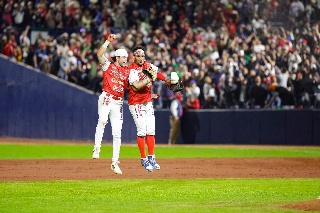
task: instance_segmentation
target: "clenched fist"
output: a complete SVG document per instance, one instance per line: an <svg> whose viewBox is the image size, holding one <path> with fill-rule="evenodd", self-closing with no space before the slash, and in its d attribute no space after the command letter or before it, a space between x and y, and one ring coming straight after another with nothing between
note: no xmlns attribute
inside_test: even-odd
<svg viewBox="0 0 320 213"><path fill-rule="evenodd" d="M117 36L115 34L111 34L109 35L107 40L110 42L111 42L117 39Z"/></svg>

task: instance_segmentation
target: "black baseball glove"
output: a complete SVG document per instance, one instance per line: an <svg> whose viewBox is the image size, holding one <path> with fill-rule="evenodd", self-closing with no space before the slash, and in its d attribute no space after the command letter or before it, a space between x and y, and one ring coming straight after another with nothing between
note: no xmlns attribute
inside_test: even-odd
<svg viewBox="0 0 320 213"><path fill-rule="evenodd" d="M157 71L155 70L151 67L144 69L141 71L146 75L151 79L153 80L151 81L155 81L157 77Z"/></svg>
<svg viewBox="0 0 320 213"><path fill-rule="evenodd" d="M177 84L172 84L168 85L168 88L174 92L178 92L182 90L183 90L184 87L182 83L180 82L175 83Z"/></svg>

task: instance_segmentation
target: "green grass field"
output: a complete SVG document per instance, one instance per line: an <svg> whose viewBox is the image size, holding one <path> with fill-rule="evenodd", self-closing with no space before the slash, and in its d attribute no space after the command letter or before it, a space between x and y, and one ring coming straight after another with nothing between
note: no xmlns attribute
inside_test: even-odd
<svg viewBox="0 0 320 213"><path fill-rule="evenodd" d="M303 146L299 147L257 146L178 146L162 146L164 145L156 147L157 158L220 158L229 157L234 158L241 157L320 157L320 147L307 147ZM0 144L0 159L49 159L66 158L70 159L75 158L87 159L91 158L91 154L93 146L92 144L83 144L77 145L73 144L69 145L57 144ZM137 158L138 154L138 148L134 145L122 145L121 150L121 158ZM101 150L100 158L111 158L112 148L111 144L103 144Z"/></svg>
<svg viewBox="0 0 320 213"><path fill-rule="evenodd" d="M143 180L139 179L123 180L117 180L116 175L114 180L63 181L11 182L0 182L0 212L7 213L28 212L32 213L41 212L67 213L84 212L92 213L113 212L152 212L156 213L193 212L205 213L210 212L230 212L234 213L259 212L275 213L290 212L304 212L281 208L282 205L302 201L313 200L320 196L320 178L271 178L237 179L233 178L223 179L201 179L183 180L171 179ZM320 147L258 147L242 146L238 147L232 146L158 146L156 150L158 158L194 158L229 157L233 158L248 157L320 157ZM66 145L47 144L43 145L33 144L4 144L0 145L0 159L31 159L80 158L89 159L92 148L92 144ZM121 158L137 158L137 147L129 145L123 145L121 149ZM103 145L101 158L110 158L111 152L111 145Z"/></svg>

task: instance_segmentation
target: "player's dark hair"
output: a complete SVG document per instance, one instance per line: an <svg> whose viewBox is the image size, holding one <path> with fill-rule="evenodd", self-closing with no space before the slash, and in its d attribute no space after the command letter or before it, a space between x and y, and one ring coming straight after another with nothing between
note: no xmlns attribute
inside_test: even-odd
<svg viewBox="0 0 320 213"><path fill-rule="evenodd" d="M136 50L141 49L144 51L145 51L144 47L140 45L136 46L132 49L132 52L135 52Z"/></svg>

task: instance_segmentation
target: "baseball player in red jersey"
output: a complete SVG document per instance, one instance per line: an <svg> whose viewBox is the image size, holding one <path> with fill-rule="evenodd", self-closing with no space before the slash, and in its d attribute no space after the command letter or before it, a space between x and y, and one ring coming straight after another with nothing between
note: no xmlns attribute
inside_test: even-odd
<svg viewBox="0 0 320 213"><path fill-rule="evenodd" d="M151 97L155 94L151 94L151 90L152 84L149 78L141 71L151 66L155 71L159 69L145 60L145 55L143 47L138 46L133 48L133 52L134 62L128 67L131 69L129 77L129 88L128 99L129 109L131 113L137 129L137 144L140 151L141 159L141 163L147 171L151 172L155 169L159 170L160 168L159 164L156 162L155 157L154 151L155 143L155 119L153 106L152 102L152 98L158 98L156 97ZM165 75L164 76L161 72L157 72L157 79L164 81L168 81ZM137 83L142 81L150 81L143 87L137 87ZM148 157L146 154L145 143L148 147Z"/></svg>
<svg viewBox="0 0 320 213"><path fill-rule="evenodd" d="M116 38L116 34L110 34L105 42L99 49L97 53L97 56L102 67L103 73L103 91L98 100L98 113L99 117L98 122L96 128L95 137L95 141L92 158L97 160L99 157L100 149L105 127L108 122L109 117L112 128L113 142L113 151L111 169L117 174L123 174L119 166L119 158L121 142L121 132L123 121L123 99L125 91L128 85L128 79L130 71L126 65L128 57L128 52L124 49L116 49L113 59L114 62L110 62L105 55L105 53L110 42L114 41Z"/></svg>

